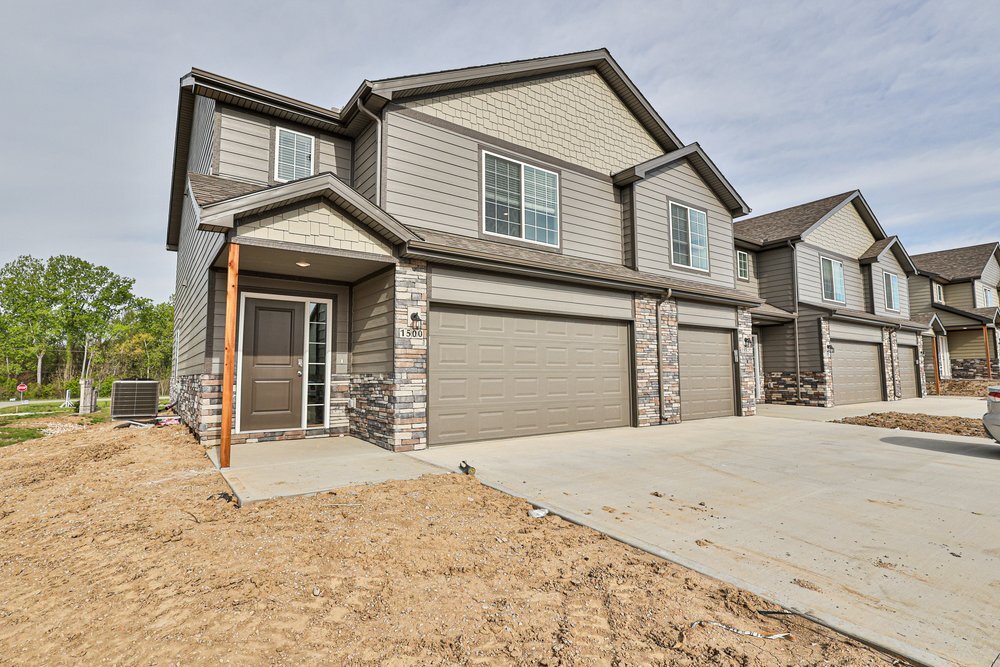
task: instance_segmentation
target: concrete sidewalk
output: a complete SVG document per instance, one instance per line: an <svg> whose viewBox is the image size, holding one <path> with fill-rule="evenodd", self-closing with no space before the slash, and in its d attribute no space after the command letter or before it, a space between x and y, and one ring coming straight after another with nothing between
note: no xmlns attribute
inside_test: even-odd
<svg viewBox="0 0 1000 667"><path fill-rule="evenodd" d="M454 468L463 459L475 466L480 479L595 529L819 619L825 623L926 664L989 665L1000 650L996 621L1000 616L1000 495L996 492L1000 469L1000 446L986 440L788 419L756 417L712 419L644 429L614 429L430 448L408 457Z"/></svg>
<svg viewBox="0 0 1000 667"><path fill-rule="evenodd" d="M864 403L826 408L819 407L767 404L757 404L758 416L787 418L813 421L830 421L847 417L862 416L882 412L893 412L974 418L981 418L987 410L985 397L981 398L934 396L933 397Z"/></svg>
<svg viewBox="0 0 1000 667"><path fill-rule="evenodd" d="M220 472L236 496L240 505L281 497L310 495L350 485L416 478L426 474L439 474L445 472L440 468L413 458L393 453L353 437L345 436L307 439L303 440L233 445L231 455L231 467ZM219 468L218 447L209 449L207 455L215 466Z"/></svg>

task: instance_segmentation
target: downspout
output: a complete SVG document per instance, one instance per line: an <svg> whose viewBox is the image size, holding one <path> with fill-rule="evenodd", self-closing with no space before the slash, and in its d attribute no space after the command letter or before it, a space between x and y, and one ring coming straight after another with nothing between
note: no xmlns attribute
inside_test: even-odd
<svg viewBox="0 0 1000 667"><path fill-rule="evenodd" d="M793 275L792 285L793 289L793 312L795 316L793 323L795 362L796 385L797 395L797 402L801 403L802 398L801 383L801 373L800 354L799 331L798 317L799 311L798 276L797 257L794 242L790 240L786 242L792 253Z"/></svg>
<svg viewBox="0 0 1000 667"><path fill-rule="evenodd" d="M656 339L658 394L659 412L661 423L665 420L664 410L663 368L661 341L660 306L667 300L672 299L672 289L668 288L666 294L658 298L655 305L656 325Z"/></svg>
<svg viewBox="0 0 1000 667"><path fill-rule="evenodd" d="M375 175L375 204L381 208L381 177L382 155L382 123L381 118L366 108L361 98L359 96L357 105L359 110L374 121L376 125L376 152Z"/></svg>

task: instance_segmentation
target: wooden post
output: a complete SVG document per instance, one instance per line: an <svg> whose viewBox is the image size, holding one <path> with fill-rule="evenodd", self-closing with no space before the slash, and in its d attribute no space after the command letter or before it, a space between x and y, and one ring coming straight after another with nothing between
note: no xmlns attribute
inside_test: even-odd
<svg viewBox="0 0 1000 667"><path fill-rule="evenodd" d="M225 318L224 359L223 374L221 391L222 395L222 410L220 452L220 468L230 468L231 437L233 422L235 355L238 315L238 284L239 262L239 244L230 243L228 254L227 289Z"/></svg>
<svg viewBox="0 0 1000 667"><path fill-rule="evenodd" d="M937 337L936 335L932 337L932 345L933 365L935 377L936 390L936 394L940 396L941 394L941 380L939 363Z"/></svg>
<svg viewBox="0 0 1000 667"><path fill-rule="evenodd" d="M990 352L990 345L988 329L985 324L983 327L984 344L986 356L986 360L987 376L989 380L992 380L992 364Z"/></svg>

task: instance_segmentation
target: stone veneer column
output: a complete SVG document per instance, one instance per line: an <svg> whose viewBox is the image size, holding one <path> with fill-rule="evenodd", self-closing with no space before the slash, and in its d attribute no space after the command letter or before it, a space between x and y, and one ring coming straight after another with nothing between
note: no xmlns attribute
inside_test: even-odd
<svg viewBox="0 0 1000 667"><path fill-rule="evenodd" d="M636 293L633 298L634 321L633 328L633 346L635 374L635 399L637 407L637 425L641 427L660 424L660 408L656 336L656 297Z"/></svg>
<svg viewBox="0 0 1000 667"><path fill-rule="evenodd" d="M884 392L886 399L890 401L897 400L901 393L901 388L899 384L898 353L896 346L896 340L895 333L891 328L883 327L881 330L884 376Z"/></svg>
<svg viewBox="0 0 1000 667"><path fill-rule="evenodd" d="M741 406L741 415L746 416L752 416L756 414L756 371L754 361L752 319L749 308L737 308L737 347L739 351L740 398Z"/></svg>
<svg viewBox="0 0 1000 667"><path fill-rule="evenodd" d="M427 410L428 325L429 321L427 278L427 265L425 261L401 259L395 271L394 383L389 414L392 423L393 439L390 447L395 451L409 451L427 448L428 423ZM423 338L406 338L399 336L399 330L410 327L410 308L416 308L423 319L423 327L425 334Z"/></svg>
<svg viewBox="0 0 1000 667"><path fill-rule="evenodd" d="M917 336L918 344L916 348L917 360L917 371L918 393L919 398L928 396L928 381L925 372L925 363L923 347L923 340L922 336Z"/></svg>
<svg viewBox="0 0 1000 667"><path fill-rule="evenodd" d="M661 405L660 417L662 423L677 423L681 421L680 407L679 368L679 347L678 310L676 301L672 299L662 301L659 308L660 332L660 375L662 382L660 395Z"/></svg>
<svg viewBox="0 0 1000 667"><path fill-rule="evenodd" d="M833 370L833 359L830 351L831 347L831 329L829 320L819 319L820 335L820 350L822 361L822 371L815 376L815 388L811 394L803 390L804 405L817 405L821 407L833 407L834 403Z"/></svg>

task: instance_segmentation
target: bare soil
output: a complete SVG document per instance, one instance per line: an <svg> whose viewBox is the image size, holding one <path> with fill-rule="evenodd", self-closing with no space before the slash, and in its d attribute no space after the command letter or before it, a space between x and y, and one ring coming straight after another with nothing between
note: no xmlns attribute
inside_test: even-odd
<svg viewBox="0 0 1000 667"><path fill-rule="evenodd" d="M105 424L0 448L0 664L372 664L887 665L895 662L853 641L793 615L767 616L757 612L778 608L753 595L620 544L596 532L552 517L529 519L526 502L491 490L468 476L446 475L346 489L320 496L279 500L239 509L199 447L182 427L116 430ZM712 621L766 635L791 632L791 639L759 639L696 621Z"/></svg>
<svg viewBox="0 0 1000 667"><path fill-rule="evenodd" d="M980 419L946 416L937 416L922 414L910 414L894 412L873 413L866 416L848 417L835 421L841 423L894 429L974 437L990 437Z"/></svg>
<svg viewBox="0 0 1000 667"><path fill-rule="evenodd" d="M1000 380L943 380L941 383L941 391L940 395L949 396L977 397L982 398L986 397L987 389L990 385L1000 384ZM936 384L931 381L928 385L928 394L936 394Z"/></svg>

